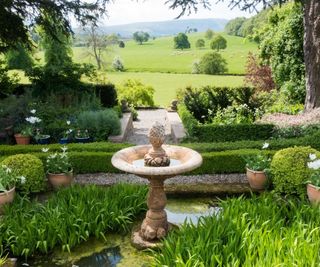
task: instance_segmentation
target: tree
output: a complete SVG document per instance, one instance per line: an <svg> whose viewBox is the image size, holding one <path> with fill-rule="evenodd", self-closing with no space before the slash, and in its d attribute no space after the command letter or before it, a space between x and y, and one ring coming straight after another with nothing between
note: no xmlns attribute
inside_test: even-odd
<svg viewBox="0 0 320 267"><path fill-rule="evenodd" d="M211 38L215 35L214 34L213 30L209 29L205 32L205 38L211 40L209 39L213 39Z"/></svg>
<svg viewBox="0 0 320 267"><path fill-rule="evenodd" d="M90 21L95 23L100 16L106 11L106 4L111 0L97 0L88 2L84 0L11 0L9 1L1 1L0 10L0 53L8 50L17 48L18 44L24 44L29 50L33 46L30 34L35 25L39 25L52 37L56 37L60 31L63 35L71 36L72 32L71 24L69 20L70 15L83 25Z"/></svg>
<svg viewBox="0 0 320 267"><path fill-rule="evenodd" d="M203 56L200 60L199 65L199 69L201 73L208 74L221 74L226 72L227 70L227 65L226 60L218 53L214 52L210 52L203 55Z"/></svg>
<svg viewBox="0 0 320 267"><path fill-rule="evenodd" d="M189 46L191 46L189 41L187 35L183 33L179 33L178 35L174 37L174 48L177 49L187 49L191 47Z"/></svg>
<svg viewBox="0 0 320 267"><path fill-rule="evenodd" d="M299 2L303 5L304 15L304 59L306 70L306 87L305 110L309 110L315 108L320 107L320 80L319 76L320 70L320 28L320 5L319 0L298 0L295 2ZM275 4L282 4L290 0L229 0L229 6L232 7L238 6L242 10L255 10L260 5L266 8ZM168 0L171 9L181 8L180 17L186 13L190 14L192 11L196 11L200 3L204 8L208 8L210 4L208 0Z"/></svg>
<svg viewBox="0 0 320 267"><path fill-rule="evenodd" d="M32 68L32 67L34 63L29 51L22 45L20 44L19 46L18 44L16 49L10 49L5 55L5 56L7 63L9 69L17 69L26 70Z"/></svg>
<svg viewBox="0 0 320 267"><path fill-rule="evenodd" d="M119 46L120 48L124 48L125 47L125 43L121 40L120 42L119 40Z"/></svg>
<svg viewBox="0 0 320 267"><path fill-rule="evenodd" d="M241 28L243 24L247 19L244 17L238 17L234 19L229 21L226 25L224 30L228 35L241 36L242 36Z"/></svg>
<svg viewBox="0 0 320 267"><path fill-rule="evenodd" d="M141 46L143 42L147 42L149 40L150 36L147 32L139 31L135 32L133 35L133 39L138 43L139 43Z"/></svg>
<svg viewBox="0 0 320 267"><path fill-rule="evenodd" d="M196 45L195 43L196 48L201 48L205 47L205 43L204 39L199 39L196 41Z"/></svg>
<svg viewBox="0 0 320 267"><path fill-rule="evenodd" d="M221 49L226 49L227 45L227 41L223 36L219 35L215 36L215 37L210 44L211 49L219 51Z"/></svg>

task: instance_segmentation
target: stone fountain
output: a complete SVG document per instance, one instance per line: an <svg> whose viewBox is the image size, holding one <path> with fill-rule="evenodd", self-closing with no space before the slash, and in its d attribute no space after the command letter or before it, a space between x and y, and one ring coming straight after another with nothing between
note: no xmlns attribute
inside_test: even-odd
<svg viewBox="0 0 320 267"><path fill-rule="evenodd" d="M133 232L132 239L133 245L140 249L153 248L157 246L161 238L165 237L168 232L170 225L167 220L167 215L164 209L167 201L164 189L164 181L177 175L193 170L202 165L202 158L199 153L191 149L179 146L163 145L165 138L165 127L156 121L149 132L149 138L151 145L143 145L126 148L119 151L112 158L112 162L113 166L125 172L134 174L138 176L149 180L149 192L147 200L148 210L141 226L137 231Z"/></svg>

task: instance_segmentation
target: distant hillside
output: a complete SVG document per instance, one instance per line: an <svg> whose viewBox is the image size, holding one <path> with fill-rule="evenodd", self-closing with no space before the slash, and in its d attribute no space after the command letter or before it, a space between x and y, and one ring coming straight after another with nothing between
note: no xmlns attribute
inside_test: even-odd
<svg viewBox="0 0 320 267"><path fill-rule="evenodd" d="M107 34L114 33L119 34L123 37L131 37L134 32L139 31L143 31L147 32L152 36L165 36L172 35L176 34L180 32L185 32L189 28L196 29L200 32L206 31L209 28L215 31L223 31L224 28L228 21L227 19L187 19L185 20L177 20L154 22L145 22L128 24L122 25L108 26L104 26L100 28L103 32Z"/></svg>

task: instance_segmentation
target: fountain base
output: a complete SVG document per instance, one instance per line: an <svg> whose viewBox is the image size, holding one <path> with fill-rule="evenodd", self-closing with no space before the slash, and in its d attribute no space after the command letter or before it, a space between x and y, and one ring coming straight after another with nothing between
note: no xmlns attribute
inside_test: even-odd
<svg viewBox="0 0 320 267"><path fill-rule="evenodd" d="M148 240L144 239L141 235L141 224L133 229L131 237L131 242L132 246L139 250L154 249L156 249L161 248L162 244L161 239ZM176 229L179 227L173 224L169 223L168 224L168 231L173 230L171 229Z"/></svg>

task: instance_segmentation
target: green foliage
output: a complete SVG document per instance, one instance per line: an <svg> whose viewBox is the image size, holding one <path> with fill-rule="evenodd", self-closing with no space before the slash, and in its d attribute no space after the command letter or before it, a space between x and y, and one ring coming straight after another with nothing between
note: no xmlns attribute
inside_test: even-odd
<svg viewBox="0 0 320 267"><path fill-rule="evenodd" d="M124 71L124 65L122 59L118 56L116 56L113 60L112 65L114 69L114 70L119 71Z"/></svg>
<svg viewBox="0 0 320 267"><path fill-rule="evenodd" d="M122 100L126 100L129 105L133 105L134 107L145 106L150 106L150 107L154 106L154 101L153 96L155 91L153 87L146 85L145 85L141 82L142 81L129 79L123 83L123 85L118 88L117 89L119 103Z"/></svg>
<svg viewBox="0 0 320 267"><path fill-rule="evenodd" d="M218 35L214 37L210 44L210 48L214 50L217 50L219 53L219 51L227 48L227 43L226 39L222 36L220 35Z"/></svg>
<svg viewBox="0 0 320 267"><path fill-rule="evenodd" d="M237 17L237 18L230 20L226 25L224 29L225 32L229 35L239 36L243 36L242 31L241 33L241 28L243 24L247 19L244 17Z"/></svg>
<svg viewBox="0 0 320 267"><path fill-rule="evenodd" d="M15 175L20 177L23 176L25 177L25 183L19 183L15 186L23 192L29 194L27 193L39 192L45 189L45 182L44 178L45 178L44 166L40 159L33 155L29 154L17 154L8 157L1 162L2 165L5 165L11 169Z"/></svg>
<svg viewBox="0 0 320 267"><path fill-rule="evenodd" d="M311 171L311 174L309 178L306 182L307 183L309 183L313 185L319 190L320 188L320 160L317 156L316 154L309 154L309 162L307 163L308 167Z"/></svg>
<svg viewBox="0 0 320 267"><path fill-rule="evenodd" d="M267 154L261 151L255 155L251 156L244 157L244 159L246 162L246 167L254 171L264 171L270 168L271 159L270 158ZM262 147L262 149L265 149L269 147L269 145L268 143L264 143Z"/></svg>
<svg viewBox="0 0 320 267"><path fill-rule="evenodd" d="M310 176L310 171L307 166L307 163L309 159L309 153L318 154L320 153L310 147L295 147L291 148L287 148L279 151L275 154L271 163L271 170L273 181L275 191L280 193L287 194L296 194L302 198L306 196L306 188L305 183Z"/></svg>
<svg viewBox="0 0 320 267"><path fill-rule="evenodd" d="M311 124L311 125L293 126L281 128L275 128L274 135L273 133L274 138L287 138L300 137L314 134L320 132L320 124Z"/></svg>
<svg viewBox="0 0 320 267"><path fill-rule="evenodd" d="M4 61L0 59L0 98L3 98L11 94L13 91L16 85L16 84L19 80L16 74L13 77L9 76L8 71L9 70Z"/></svg>
<svg viewBox="0 0 320 267"><path fill-rule="evenodd" d="M31 69L34 63L29 51L22 45L18 45L16 49L12 49L8 51L5 55L6 61L9 69L19 69L24 70Z"/></svg>
<svg viewBox="0 0 320 267"><path fill-rule="evenodd" d="M310 206L309 202L291 198L284 199L275 194L252 195L248 199L242 196L237 198L229 198L220 202L221 209L219 214L200 218L198 224L186 223L178 230L170 232L163 242L163 246L159 250L154 252L154 266L186 267L196 266L200 267L209 266L293 266L319 266L320 258L319 252L320 246L319 238L320 208Z"/></svg>
<svg viewBox="0 0 320 267"><path fill-rule="evenodd" d="M205 33L205 38L208 39L212 39L214 35L214 31L210 29L208 29Z"/></svg>
<svg viewBox="0 0 320 267"><path fill-rule="evenodd" d="M96 95L99 96L101 104L103 107L110 108L117 105L117 92L114 84L109 82L109 83L98 84L94 85Z"/></svg>
<svg viewBox="0 0 320 267"><path fill-rule="evenodd" d="M7 191L8 191L13 188L18 180L18 179L21 180L21 179L17 177L17 175L13 172L11 168L10 168L5 165L1 164L0 167L0 191L1 193ZM24 179L23 177L22 179Z"/></svg>
<svg viewBox="0 0 320 267"><path fill-rule="evenodd" d="M125 44L121 39L119 42L119 47L121 48L125 48Z"/></svg>
<svg viewBox="0 0 320 267"><path fill-rule="evenodd" d="M213 75L214 74L222 74L226 72L227 72L227 63L225 59L219 54L215 52L210 52L205 54L204 54L200 60L199 65L200 73L209 74Z"/></svg>
<svg viewBox="0 0 320 267"><path fill-rule="evenodd" d="M195 44L196 48L201 48L205 47L205 40L201 38L202 39L198 39Z"/></svg>
<svg viewBox="0 0 320 267"><path fill-rule="evenodd" d="M88 240L90 236L94 236L106 240L105 232L128 232L133 221L140 213L146 210L145 200L146 196L147 188L142 186L124 185L116 185L108 188L101 188L94 186L75 186L65 189L59 191L48 200L42 204L38 202L18 197L14 202L12 206L5 211L7 215L2 219L0 227L1 232L0 243L4 248L16 256L23 256L26 258L37 253L48 254L56 248L60 248L63 251L70 252L72 248L81 243Z"/></svg>
<svg viewBox="0 0 320 267"><path fill-rule="evenodd" d="M98 140L106 140L109 135L118 135L121 131L119 118L117 113L112 109L104 109L106 110L94 111L84 111L78 115L77 120L77 125L79 129L84 130L88 130L90 137L93 137Z"/></svg>
<svg viewBox="0 0 320 267"><path fill-rule="evenodd" d="M148 41L150 37L149 33L141 31L138 31L133 34L133 39L138 43L139 43L141 46L143 42L147 42Z"/></svg>
<svg viewBox="0 0 320 267"><path fill-rule="evenodd" d="M267 139L271 137L274 129L274 125L270 124L233 124L227 125L205 124L203 125L198 123L196 119L192 115L185 107L179 105L179 114L190 138L197 141L204 142L223 142L227 141L250 140L263 140Z"/></svg>
<svg viewBox="0 0 320 267"><path fill-rule="evenodd" d="M296 3L289 3L280 8L276 8L270 15L269 21L263 29L259 33L261 41L260 46L261 56L271 67L274 79L278 87L287 95L287 99L293 103L303 103L305 98L305 71L303 45L303 36L304 32L303 21L303 13L301 5Z"/></svg>
<svg viewBox="0 0 320 267"><path fill-rule="evenodd" d="M62 151L63 152L57 153L58 152L48 155L46 162L46 171L47 173L56 174L67 173L71 171L72 169L72 167L70 163L68 154L67 149L67 147L61 147ZM46 153L47 149L43 149L43 152Z"/></svg>
<svg viewBox="0 0 320 267"><path fill-rule="evenodd" d="M181 50L185 49L189 49L191 47L190 43L188 39L188 36L184 33L179 33L178 35L174 37L174 49L181 49Z"/></svg>

